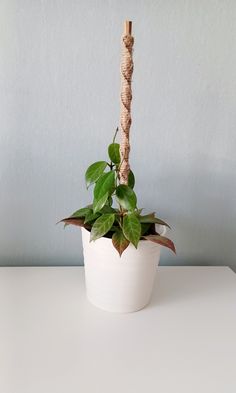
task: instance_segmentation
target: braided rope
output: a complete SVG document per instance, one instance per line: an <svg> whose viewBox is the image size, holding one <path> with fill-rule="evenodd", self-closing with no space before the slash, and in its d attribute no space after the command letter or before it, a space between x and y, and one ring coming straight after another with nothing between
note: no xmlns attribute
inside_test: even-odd
<svg viewBox="0 0 236 393"><path fill-rule="evenodd" d="M123 35L122 40L122 47L121 70L121 111L120 115L121 137L120 149L121 161L119 172L120 183L127 185L128 183L128 177L130 169L129 162L129 154L130 150L129 135L132 119L131 118L131 108L132 92L131 85L133 69L133 64L132 55L134 39L131 35Z"/></svg>

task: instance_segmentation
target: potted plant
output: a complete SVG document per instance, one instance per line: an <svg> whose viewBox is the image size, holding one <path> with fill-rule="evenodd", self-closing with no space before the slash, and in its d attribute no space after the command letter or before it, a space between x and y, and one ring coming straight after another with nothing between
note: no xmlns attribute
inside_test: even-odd
<svg viewBox="0 0 236 393"><path fill-rule="evenodd" d="M108 147L108 154L109 160L98 161L89 166L85 175L87 188L94 185L93 196L93 203L76 211L69 217L61 220L66 226L71 224L82 227L82 234L86 287L88 299L96 306L108 311L119 312L130 312L139 310L149 303L153 286L156 270L160 256L160 246L165 246L175 252L175 247L172 241L164 236L166 229L169 225L155 215L155 213L143 214L142 209L137 208L137 198L134 190L135 178L129 166L129 134L131 123L131 102L132 98L131 85L131 80L133 69L132 51L133 45L133 38L131 34L131 22L125 22L125 30L122 39L121 84L121 113L120 130L117 129L112 142ZM121 144L115 142L119 130L121 135Z"/></svg>

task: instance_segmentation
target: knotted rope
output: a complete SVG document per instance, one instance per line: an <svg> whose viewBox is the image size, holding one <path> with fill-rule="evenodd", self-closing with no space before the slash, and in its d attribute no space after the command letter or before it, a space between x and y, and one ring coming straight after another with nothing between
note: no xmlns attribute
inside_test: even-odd
<svg viewBox="0 0 236 393"><path fill-rule="evenodd" d="M122 38L122 45L121 68L121 111L120 116L121 138L120 148L121 162L119 172L120 183L127 185L128 183L128 177L130 169L129 162L129 154L130 150L129 135L132 119L131 118L131 108L132 92L131 85L133 69L133 64L132 55L134 39L131 35L131 30L132 22L125 22L125 32Z"/></svg>

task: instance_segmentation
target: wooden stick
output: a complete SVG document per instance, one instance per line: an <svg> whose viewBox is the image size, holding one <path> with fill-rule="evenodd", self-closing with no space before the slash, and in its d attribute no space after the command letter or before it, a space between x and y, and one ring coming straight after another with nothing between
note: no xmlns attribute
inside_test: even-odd
<svg viewBox="0 0 236 393"><path fill-rule="evenodd" d="M124 34L127 35L131 35L132 33L132 21L125 21L124 28Z"/></svg>

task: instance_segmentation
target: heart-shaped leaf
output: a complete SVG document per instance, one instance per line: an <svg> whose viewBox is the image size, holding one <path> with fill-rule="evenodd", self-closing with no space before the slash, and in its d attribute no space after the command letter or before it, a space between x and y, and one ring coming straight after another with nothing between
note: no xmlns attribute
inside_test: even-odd
<svg viewBox="0 0 236 393"><path fill-rule="evenodd" d="M107 162L103 161L98 161L89 166L85 174L85 178L87 187L88 187L92 184L97 181L104 171L107 165Z"/></svg>
<svg viewBox="0 0 236 393"><path fill-rule="evenodd" d="M135 208L137 203L137 199L136 195L132 189L129 186L125 185L119 185L116 190L116 197L119 204L125 209L129 211L133 211Z"/></svg>
<svg viewBox="0 0 236 393"><path fill-rule="evenodd" d="M137 217L134 213L132 213L125 216L124 215L123 224L123 232L125 237L137 248L138 243L140 239L141 233L141 225Z"/></svg>
<svg viewBox="0 0 236 393"><path fill-rule="evenodd" d="M110 172L102 174L96 183L94 190L94 200L97 201L101 199L107 192L110 196L114 190L115 186L115 173L114 171L110 171Z"/></svg>
<svg viewBox="0 0 236 393"><path fill-rule="evenodd" d="M102 209L106 203L108 198L108 193L106 193L98 200L94 200L93 207L93 212L96 213Z"/></svg>
<svg viewBox="0 0 236 393"><path fill-rule="evenodd" d="M128 177L128 186L133 189L135 184L135 178L134 174L130 169Z"/></svg>
<svg viewBox="0 0 236 393"><path fill-rule="evenodd" d="M176 253L176 251L174 243L169 239L163 236L157 235L149 235L147 236L143 236L145 239L161 245L166 247L170 249L175 253Z"/></svg>
<svg viewBox="0 0 236 393"><path fill-rule="evenodd" d="M97 219L93 225L91 232L90 239L90 241L95 240L105 235L111 228L114 222L115 218L115 214L104 214Z"/></svg>
<svg viewBox="0 0 236 393"><path fill-rule="evenodd" d="M115 247L119 254L121 256L124 251L128 246L130 242L127 240L120 229L119 229L113 234L112 238L112 242L114 247Z"/></svg>
<svg viewBox="0 0 236 393"><path fill-rule="evenodd" d="M139 216L139 221L142 223L153 223L166 226L169 228L171 227L167 224L167 223L160 219L156 217L155 218L155 213L151 213L143 216Z"/></svg>
<svg viewBox="0 0 236 393"><path fill-rule="evenodd" d="M113 143L109 145L108 150L109 157L112 162L117 165L120 163L120 145L117 143Z"/></svg>

